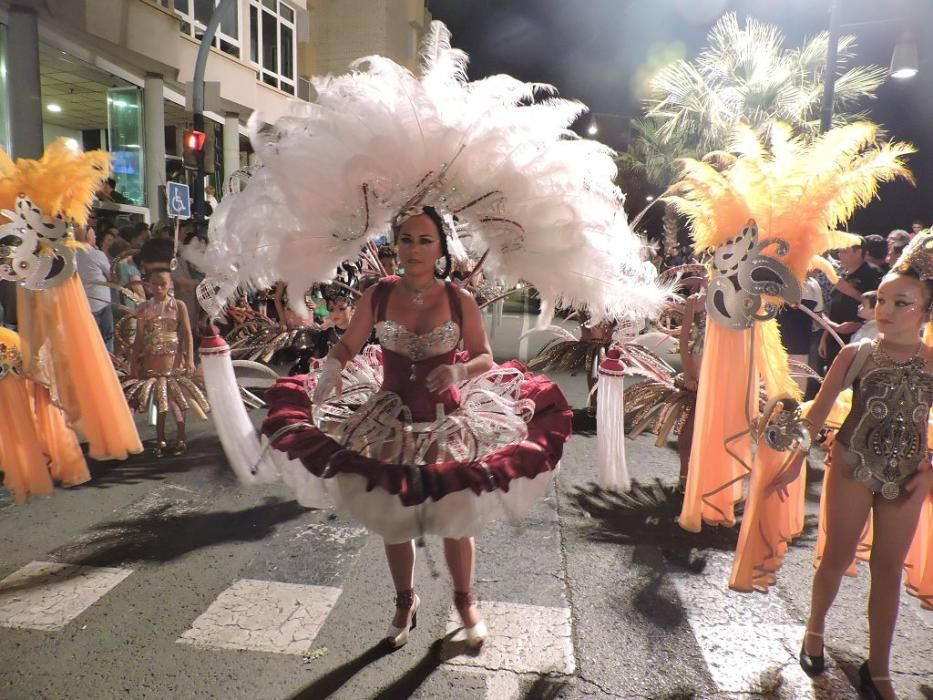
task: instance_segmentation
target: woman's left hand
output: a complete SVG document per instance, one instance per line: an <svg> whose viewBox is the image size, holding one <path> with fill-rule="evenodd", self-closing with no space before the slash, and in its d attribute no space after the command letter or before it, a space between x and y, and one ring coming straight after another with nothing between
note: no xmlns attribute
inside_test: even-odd
<svg viewBox="0 0 933 700"><path fill-rule="evenodd" d="M438 394L443 392L455 384L464 381L467 376L466 367L462 364L457 363L452 365L442 365L437 367L429 373L426 379L426 386L431 393Z"/></svg>

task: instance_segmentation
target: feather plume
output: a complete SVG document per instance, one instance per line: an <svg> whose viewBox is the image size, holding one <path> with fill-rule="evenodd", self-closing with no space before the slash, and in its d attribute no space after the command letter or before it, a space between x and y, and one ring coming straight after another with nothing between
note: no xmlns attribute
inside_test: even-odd
<svg viewBox="0 0 933 700"><path fill-rule="evenodd" d="M386 58L373 55L354 63L349 74L314 79L316 103L295 105L292 112L270 128L254 113L249 126L254 148L263 165L240 192L226 196L212 216L207 274L220 277L233 269L239 282L261 287L281 279L299 289L331 280L340 261L357 257L366 243L385 233L394 219L414 203L433 205L458 219L476 249L489 250L485 271L509 284L524 280L537 289L546 309L561 305L587 309L593 319L654 317L670 292L639 261L639 244L622 212L623 195L615 184L614 152L606 146L574 136L569 127L586 107L554 96L554 88L498 75L473 83L466 81L467 55L451 47L449 30L435 21L428 30L422 49L420 78Z"/></svg>

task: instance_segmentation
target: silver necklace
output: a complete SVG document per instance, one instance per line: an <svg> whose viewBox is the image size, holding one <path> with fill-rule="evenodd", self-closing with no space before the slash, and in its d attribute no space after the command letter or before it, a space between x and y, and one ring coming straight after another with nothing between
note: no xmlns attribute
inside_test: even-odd
<svg viewBox="0 0 933 700"><path fill-rule="evenodd" d="M412 296L412 302L415 306L420 308L424 303L424 293L434 286L434 281L433 281L423 288L418 288L408 282L407 278L403 277L402 282L406 289Z"/></svg>
<svg viewBox="0 0 933 700"><path fill-rule="evenodd" d="M875 342L875 352L882 358L895 367L905 367L913 363L918 360L921 349L923 345L923 340L920 341L912 354L905 360L899 362L893 359L882 346L880 338Z"/></svg>

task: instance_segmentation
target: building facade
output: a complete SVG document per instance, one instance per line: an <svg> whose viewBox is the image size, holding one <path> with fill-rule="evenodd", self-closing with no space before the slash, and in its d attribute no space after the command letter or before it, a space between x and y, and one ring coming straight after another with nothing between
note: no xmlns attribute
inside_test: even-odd
<svg viewBox="0 0 933 700"><path fill-rule="evenodd" d="M57 137L69 138L77 149L103 148L112 154L117 189L132 206L146 208L150 221L164 218L164 184L193 177L183 160L183 135L192 122L190 98L196 55L209 17L222 0L0 0L0 145L13 154L34 157L17 146L24 133L46 143ZM353 59L377 53L413 67L418 41L428 19L424 0L229 0L207 60L205 102L206 131L205 168L210 182L221 193L224 179L247 162L250 151L244 124L254 111L271 123L287 112L290 100L311 100L310 75L345 71ZM8 76L19 69L16 80L22 80L35 59L38 63L38 92L30 93L34 80L19 84L18 91L41 102L41 118L17 121L17 107ZM34 50L21 29L24 21L38 27Z"/></svg>

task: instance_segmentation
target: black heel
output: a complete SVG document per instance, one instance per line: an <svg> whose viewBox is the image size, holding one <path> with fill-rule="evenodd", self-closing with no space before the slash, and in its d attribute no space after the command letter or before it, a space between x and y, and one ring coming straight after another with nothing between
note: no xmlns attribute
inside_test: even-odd
<svg viewBox="0 0 933 700"><path fill-rule="evenodd" d="M819 675L823 673L825 669L825 654L811 655L807 654L805 644L802 644L799 656L799 662L803 671L811 678ZM823 637L821 634L810 632L806 632L805 636Z"/></svg>
<svg viewBox="0 0 933 700"><path fill-rule="evenodd" d="M874 682L875 680L882 681L891 681L890 677L880 677L876 679L872 677L868 664L868 660L866 660L859 669L859 676L861 684L861 689L869 696L870 700L885 700Z"/></svg>
<svg viewBox="0 0 933 700"><path fill-rule="evenodd" d="M417 610L413 615L410 630L413 630L412 631L416 628L417 624Z"/></svg>

